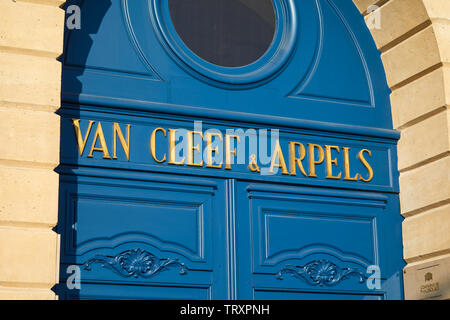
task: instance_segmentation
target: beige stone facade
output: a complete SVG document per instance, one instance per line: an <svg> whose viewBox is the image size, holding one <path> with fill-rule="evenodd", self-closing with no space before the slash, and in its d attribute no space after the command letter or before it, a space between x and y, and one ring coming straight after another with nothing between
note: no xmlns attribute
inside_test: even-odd
<svg viewBox="0 0 450 320"><path fill-rule="evenodd" d="M447 274L442 275L440 298L450 298L450 271L446 265L450 250L450 115L448 110L450 101L450 0L391 0L387 1L355 0L356 4L363 14L370 5L378 5L379 9L366 15L366 21L371 21L373 15L379 14L381 18L381 29L371 29L375 41L382 55L389 85L392 90L391 100L394 128L401 131L401 139L398 146L401 212L404 217L403 230L404 259L408 264L404 271L405 287L405 298L410 299L428 298L416 291L416 273L423 266L443 264L442 268L447 270Z"/></svg>
<svg viewBox="0 0 450 320"><path fill-rule="evenodd" d="M22 1L0 0L0 97L0 129L3 133L0 137L0 246L0 299L56 299L55 294L50 290L58 280L58 236L52 229L57 223L58 197L58 175L53 171L59 162L59 117L55 113L60 104L61 65L56 58L62 54L64 23L64 11L58 7L65 1L50 0Z"/></svg>
<svg viewBox="0 0 450 320"><path fill-rule="evenodd" d="M58 237L52 229L57 223L58 197L58 177L54 170L59 162L59 118L55 113L60 104L61 64L56 59L62 52L64 21L63 0L0 0L0 131L0 224L0 299L56 299L51 289L58 280ZM450 0L353 0L368 22L378 13L381 18L381 29L372 28L373 37L382 54L389 85L393 91L391 97L394 128L403 133L398 148L399 158L401 211L403 216L404 258L408 264L405 270L405 298L420 298L409 283L408 276L419 266L441 261L450 256L450 115L448 109L450 102ZM379 9L366 13L370 5L378 5ZM440 296L450 298L448 287Z"/></svg>

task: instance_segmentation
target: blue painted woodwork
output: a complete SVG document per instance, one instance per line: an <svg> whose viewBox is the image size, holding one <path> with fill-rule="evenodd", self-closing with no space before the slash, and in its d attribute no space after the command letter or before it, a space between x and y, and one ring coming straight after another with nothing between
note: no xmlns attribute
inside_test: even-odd
<svg viewBox="0 0 450 320"><path fill-rule="evenodd" d="M167 0L69 0L66 5L81 5L81 30L66 30L62 85L61 134L60 197L58 231L61 235L61 281L56 290L61 298L74 299L399 299L403 298L401 273L403 269L396 146L399 134L392 129L389 93L380 56L361 16L351 0L273 0L278 22L275 40L266 54L254 64L239 68L220 68L195 56L180 40L170 22ZM228 128L278 129L281 149L287 150L290 141L348 147L352 173L366 171L356 157L360 149L371 149L370 161L376 176L369 182L326 179L325 163L317 166L318 178L281 174L263 175L249 171L247 163L233 165L232 170L157 163L150 154L149 143L152 131L158 127L194 130L194 121L202 121L202 130L215 128L224 134ZM129 160L118 143L116 159L105 159L98 150L88 157L98 123L102 126L108 148L112 156L113 124L117 122L124 132L126 124L131 124ZM79 119L83 137L90 121L95 121L82 154L78 150L72 119ZM70 290L65 286L69 265L78 265L81 271L81 288ZM381 289L368 289L366 268L378 264L381 270ZM166 139L157 139L156 150L161 155L168 152ZM338 173L346 170L341 160L334 168Z"/></svg>

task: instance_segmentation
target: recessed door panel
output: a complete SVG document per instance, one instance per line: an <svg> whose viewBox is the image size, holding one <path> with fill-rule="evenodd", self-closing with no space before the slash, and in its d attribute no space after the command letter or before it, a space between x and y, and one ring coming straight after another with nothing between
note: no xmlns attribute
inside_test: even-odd
<svg viewBox="0 0 450 320"><path fill-rule="evenodd" d="M277 185L240 182L237 187L238 200L237 219L238 231L237 238L240 245L237 250L239 265L239 277L248 279L245 287L240 288L239 294L241 298L276 298L300 296L300 292L306 292L304 298L315 299L315 295L324 294L316 299L325 299L337 297L345 298L345 292L349 292L349 298L371 298L385 295L387 288L380 285L378 288L371 286L375 269L381 271L377 278L385 280L399 277L398 272L390 266L399 260L390 249L389 237L386 237L382 230L396 223L395 209L395 201L387 196L375 193L343 192L327 189L284 187ZM401 293L391 291L389 295L399 297Z"/></svg>
<svg viewBox="0 0 450 320"><path fill-rule="evenodd" d="M124 285L102 284L84 284L83 282L81 289L76 292L64 292L60 298L67 299L94 300L129 300L133 299L144 300L206 300L211 299L211 292L210 287L192 287L174 286L170 287L164 286L140 286Z"/></svg>
<svg viewBox="0 0 450 320"><path fill-rule="evenodd" d="M113 287L119 283L124 284L123 297L132 297L137 294L133 292L131 284L148 286L148 297L165 298L163 292L170 294L166 298L187 297L188 287L196 292L193 296L220 298L225 294L224 281L220 276L225 264L225 234L220 228L225 222L223 182L211 180L191 179L189 183L181 177L157 176L142 176L140 180L93 177L94 171L82 176L62 176L61 196L65 199L60 218L60 226L62 235L62 282L66 282L74 267L79 268L83 288L85 284L105 283ZM85 293L90 296L91 289L82 289L78 294L82 299ZM156 294L158 286L166 289ZM175 288L180 288L180 297L176 293Z"/></svg>
<svg viewBox="0 0 450 320"><path fill-rule="evenodd" d="M256 290L254 295L256 300L383 300L383 295L370 295L346 293L322 293L318 292L296 291L272 291Z"/></svg>

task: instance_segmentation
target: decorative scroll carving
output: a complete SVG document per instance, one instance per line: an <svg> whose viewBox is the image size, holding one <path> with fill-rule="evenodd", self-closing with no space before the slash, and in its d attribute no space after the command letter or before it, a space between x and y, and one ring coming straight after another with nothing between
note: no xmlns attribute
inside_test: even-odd
<svg viewBox="0 0 450 320"><path fill-rule="evenodd" d="M178 262L178 259L161 259L147 251L138 248L125 251L115 256L96 255L95 257L87 261L84 265L84 269L89 271L91 264L100 263L104 267L111 269L121 276L126 277L134 276L136 278L140 277L144 278L148 278L153 276L172 267L178 267L180 270L180 275L184 275L187 273L187 269L183 263Z"/></svg>
<svg viewBox="0 0 450 320"><path fill-rule="evenodd" d="M306 264L305 266L297 266L287 265L277 273L277 278L281 280L283 279L283 274L291 274L291 276L304 280L311 285L328 286L332 286L336 285L342 281L351 277L352 276L359 277L359 283L363 283L367 277L360 271L353 268L342 268L338 266L330 261L325 259L315 260Z"/></svg>

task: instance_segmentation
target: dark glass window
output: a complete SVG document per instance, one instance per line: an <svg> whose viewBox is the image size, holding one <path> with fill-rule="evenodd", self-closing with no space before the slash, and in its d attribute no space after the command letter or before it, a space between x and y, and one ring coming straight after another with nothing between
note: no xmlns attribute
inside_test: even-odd
<svg viewBox="0 0 450 320"><path fill-rule="evenodd" d="M272 0L169 0L169 8L172 21L177 32L187 47L204 60L220 66L229 67L245 66L259 59L268 49L273 39L275 31L275 13Z"/></svg>

